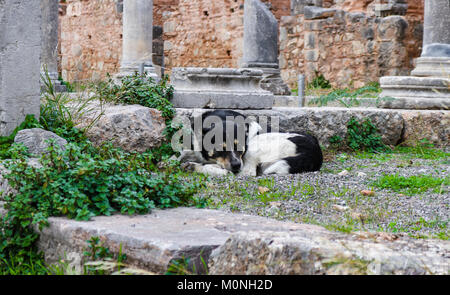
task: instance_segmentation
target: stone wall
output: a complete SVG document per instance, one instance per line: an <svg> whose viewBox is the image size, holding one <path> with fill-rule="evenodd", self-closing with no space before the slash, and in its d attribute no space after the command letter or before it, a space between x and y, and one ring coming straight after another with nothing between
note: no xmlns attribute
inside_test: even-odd
<svg viewBox="0 0 450 295"><path fill-rule="evenodd" d="M409 6L404 19L409 23L405 29L398 18L384 21L375 17L373 11L375 0L354 1L349 0L268 0L266 2L280 22L280 64L283 77L291 87L296 87L297 75L304 71L310 81L319 72L323 74L337 86L344 86L353 80L353 86L359 86L369 81L375 81L382 75L408 74L412 67L412 59L420 55L422 35L423 9L423 0L395 0L398 2L407 1ZM154 0L154 25L163 27L162 37L154 46L154 52L164 53L166 73L173 67L193 66L198 67L239 67L243 53L243 0ZM61 10L61 67L63 78L70 81L105 78L106 73L117 73L120 64L122 41L122 27L121 0L67 0ZM320 5L346 11L340 12L329 18L304 20L303 14L291 15L291 4L304 3ZM154 64L162 64L162 56L154 57ZM383 28L379 29L380 24L389 27L384 34Z"/></svg>
<svg viewBox="0 0 450 295"><path fill-rule="evenodd" d="M170 67L185 66L237 67L242 56L243 30L243 0L154 0L154 26L164 26L164 36L165 67L170 71ZM109 73L116 73L120 66L122 39L122 27L121 0L68 0L61 4L61 71L64 79L70 81L78 81L103 78ZM274 13L278 18L290 14L290 0L272 0L267 2ZM154 53L163 51L162 43L158 42L154 48ZM154 60L155 65L161 63L161 55ZM154 34L155 38L161 34Z"/></svg>
<svg viewBox="0 0 450 295"><path fill-rule="evenodd" d="M334 86L343 87L360 87L368 82L377 81L379 77L387 75L408 75L413 68L413 58L420 56L422 40L422 20L413 16L391 16L383 18L379 18L362 13L350 13L342 10L338 10L329 17L319 16L315 19L305 19L303 13L295 16L282 17L280 32L280 65L283 79L292 87L296 87L298 73L305 73L307 80L310 81L319 74L323 74Z"/></svg>
<svg viewBox="0 0 450 295"><path fill-rule="evenodd" d="M1 0L0 3L0 136L9 136L17 126L24 120L26 115L31 114L39 119L40 94L39 96L40 82L41 24L41 16L40 1L27 2L19 0Z"/></svg>
<svg viewBox="0 0 450 295"><path fill-rule="evenodd" d="M68 0L63 4L62 15L60 19L61 25L61 58L62 76L64 80L70 81L97 80L105 77L107 73L115 73L119 70L122 44L122 24L121 13L115 0L92 0L88 1L72 0Z"/></svg>

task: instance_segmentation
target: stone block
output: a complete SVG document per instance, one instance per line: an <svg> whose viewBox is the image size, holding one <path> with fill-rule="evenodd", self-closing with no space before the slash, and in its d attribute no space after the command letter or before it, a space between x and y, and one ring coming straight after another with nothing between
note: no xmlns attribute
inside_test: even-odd
<svg viewBox="0 0 450 295"><path fill-rule="evenodd" d="M423 240L408 238L400 238L396 235L385 233L361 233L347 234L326 232L316 226L308 229L286 232L272 232L266 231L233 233L225 244L214 250L211 255L210 274L215 275L360 275L384 275L391 274L416 275L447 274L449 259L445 257L450 248L450 244L445 241Z"/></svg>
<svg viewBox="0 0 450 295"><path fill-rule="evenodd" d="M23 144L28 150L30 154L39 156L42 154L47 153L47 149L50 145L49 141L53 141L55 145L64 150L67 144L66 140L51 132L40 128L34 128L32 129L26 129L19 131L15 137L14 142Z"/></svg>
<svg viewBox="0 0 450 295"><path fill-rule="evenodd" d="M305 19L309 20L318 19L322 19L332 17L334 16L337 10L336 9L328 8L322 8L314 6L306 6L304 9Z"/></svg>
<svg viewBox="0 0 450 295"><path fill-rule="evenodd" d="M383 90L380 97L394 98L382 102L381 107L385 108L400 109L437 109L450 110L450 78L441 77L424 77L402 76L385 76L380 79L380 85Z"/></svg>
<svg viewBox="0 0 450 295"><path fill-rule="evenodd" d="M260 85L263 78L263 71L255 69L206 68L172 68L172 80L175 90L172 102L176 107L195 108L214 108L221 109L225 108L238 109L270 109L273 104L273 94L262 89Z"/></svg>
<svg viewBox="0 0 450 295"><path fill-rule="evenodd" d="M252 67L260 64L267 65L272 64L272 67L278 67L278 23L276 18L262 2L258 0L245 0L244 17L244 37L243 62L242 67Z"/></svg>
<svg viewBox="0 0 450 295"><path fill-rule="evenodd" d="M40 1L2 0L0 6L0 120L0 136L9 135L25 118L26 114L33 114L38 119L40 111L40 64L41 42L41 12Z"/></svg>

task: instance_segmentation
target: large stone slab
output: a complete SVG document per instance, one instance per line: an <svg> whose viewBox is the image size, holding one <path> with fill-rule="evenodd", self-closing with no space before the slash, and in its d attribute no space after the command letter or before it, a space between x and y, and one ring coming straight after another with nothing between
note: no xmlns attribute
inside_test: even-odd
<svg viewBox="0 0 450 295"><path fill-rule="evenodd" d="M6 0L0 1L0 121L0 136L9 135L25 118L27 114L33 114L37 119L39 116L40 98L40 78L41 18L40 1Z"/></svg>
<svg viewBox="0 0 450 295"><path fill-rule="evenodd" d="M381 107L393 109L442 109L446 110L450 109L450 78L440 77L424 77L402 76L388 76L380 78L380 85L383 90L379 97L390 97L395 99L391 100L383 100L381 103Z"/></svg>
<svg viewBox="0 0 450 295"><path fill-rule="evenodd" d="M166 127L165 120L162 116L161 112L157 110L139 105L107 105L103 107L103 114L86 133L87 137L97 146L107 142L111 142L116 146L120 147L126 151L131 151L143 152L149 149L160 146L165 139L163 133ZM99 114L100 108L98 112L87 113L83 119L83 123L90 124L91 117Z"/></svg>
<svg viewBox="0 0 450 295"><path fill-rule="evenodd" d="M156 210L150 215L97 217L87 222L79 222L62 218L49 218L49 227L44 228L40 234L38 246L45 254L47 262L55 262L64 257L71 267L80 268L87 245L86 241L93 237L100 237L104 247L108 247L113 253L118 253L120 248L127 257L127 264L161 274L165 273L169 265L175 260L183 258L190 258L191 266L195 264L196 270L202 272L202 259L209 265L209 274L362 274L447 274L450 257L450 242L437 240L419 240L386 233L360 233L346 234L331 232L319 226L278 221L262 217L229 213L213 210L185 208L166 210Z"/></svg>
<svg viewBox="0 0 450 295"><path fill-rule="evenodd" d="M403 275L448 274L450 259L450 241L421 240L409 238L400 238L394 234L376 233L364 233L344 234L325 231L322 227L299 228L286 232L276 231L240 232L232 235L224 245L214 251L211 256L210 269L210 275L310 275L336 274L343 275L366 274L386 275L390 274Z"/></svg>
<svg viewBox="0 0 450 295"><path fill-rule="evenodd" d="M261 70L249 69L213 68L174 68L172 71L171 81L175 89L172 101L175 107L190 108L231 109L268 109L272 108L274 96L269 92L261 89L260 84L264 74Z"/></svg>
<svg viewBox="0 0 450 295"><path fill-rule="evenodd" d="M47 262L55 262L67 255L73 259L72 263L81 262L82 254L86 247L86 241L94 236L99 237L104 242L104 246L117 253L121 244L123 253L127 255L127 263L137 267L141 267L157 273L163 274L174 259L190 258L192 263L195 263L197 271L202 266L201 257L207 262L211 251L224 244L231 234L240 231L246 232L269 231L289 231L299 229L307 230L316 226L280 222L266 218L237 214L232 214L214 210L186 208L167 210L155 210L151 215L129 216L117 215L109 217L96 217L88 222L79 222L63 218L49 218L49 228L44 228L39 239L39 248L45 252Z"/></svg>
<svg viewBox="0 0 450 295"><path fill-rule="evenodd" d="M321 145L325 147L329 146L329 139L333 136L339 136L345 139L347 132L347 123L353 115L360 120L369 118L380 131L384 143L390 145L396 145L401 141L403 126L403 119L399 111L373 108L345 108L339 107L305 108L278 107L271 110L242 110L241 113L247 116L252 116L258 119L259 123L263 126L270 125L273 131L278 130L281 132L293 132L306 131L311 133L317 137ZM196 109L179 109L177 111L177 116L188 118L198 116L203 112L208 110Z"/></svg>

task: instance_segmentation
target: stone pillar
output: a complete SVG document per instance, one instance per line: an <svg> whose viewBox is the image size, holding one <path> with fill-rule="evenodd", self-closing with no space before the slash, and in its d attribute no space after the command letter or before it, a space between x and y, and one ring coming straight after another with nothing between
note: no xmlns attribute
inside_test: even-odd
<svg viewBox="0 0 450 295"><path fill-rule="evenodd" d="M244 53L241 67L246 68L256 68L264 71L264 76L261 85L262 88L271 92L276 95L290 95L290 91L288 87L281 78L278 59L278 22L266 5L259 0L245 0L244 7Z"/></svg>
<svg viewBox="0 0 450 295"><path fill-rule="evenodd" d="M46 68L53 83L54 87L57 92L62 92L66 90L66 88L58 79L58 36L59 0L41 0L41 12L42 16L41 21L41 73L44 74Z"/></svg>
<svg viewBox="0 0 450 295"><path fill-rule="evenodd" d="M144 64L144 71L145 71L155 78L157 78L153 65L152 60L153 23L153 0L123 0L123 43L121 67L118 77L130 75L139 70L140 65Z"/></svg>
<svg viewBox="0 0 450 295"><path fill-rule="evenodd" d="M0 5L0 121L0 136L9 135L25 118L26 114L33 114L37 118L39 117L40 105L40 81L41 23L41 18L40 1L10 0L1 0Z"/></svg>
<svg viewBox="0 0 450 295"><path fill-rule="evenodd" d="M403 77L389 76L380 78L380 84L383 91L380 96L385 100L380 107L389 108L416 109L450 109L450 0L425 0L425 10L424 31L423 50L421 56L416 62L416 68L412 71L411 76Z"/></svg>
<svg viewBox="0 0 450 295"><path fill-rule="evenodd" d="M423 48L421 56L417 61L416 69L412 73L412 75L419 76L439 76L450 77L450 0L427 0L425 3L425 10Z"/></svg>

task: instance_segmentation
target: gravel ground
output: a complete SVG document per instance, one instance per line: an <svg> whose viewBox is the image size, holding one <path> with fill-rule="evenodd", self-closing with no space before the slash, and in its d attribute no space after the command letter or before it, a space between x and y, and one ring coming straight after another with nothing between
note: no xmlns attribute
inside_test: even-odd
<svg viewBox="0 0 450 295"><path fill-rule="evenodd" d="M448 224L450 216L450 195L449 191L450 177L450 148L444 151L432 150L432 154L419 151L385 154L351 154L343 153L332 155L328 154L320 172L284 176L244 177L231 176L211 178L206 189L198 195L208 199L208 207L228 211L269 217L282 220L322 225L329 229L346 232L359 231L382 231L407 234L419 238L433 238L448 239L449 235ZM441 180L442 184L421 193L411 193L404 190L382 189L374 186L373 182L385 175L396 175L405 177L427 175Z"/></svg>

